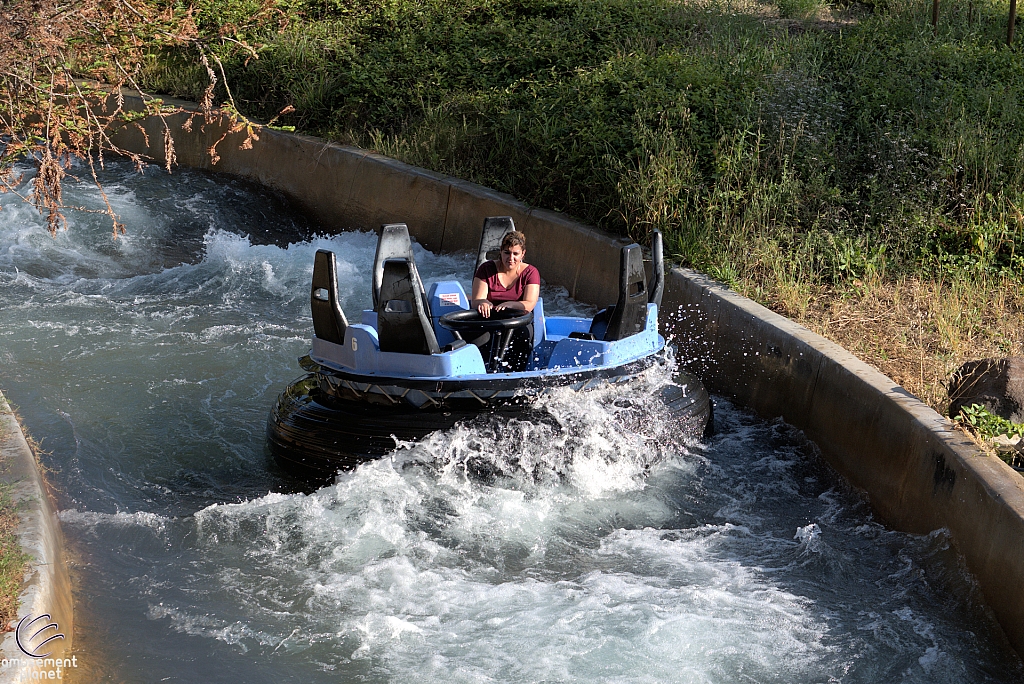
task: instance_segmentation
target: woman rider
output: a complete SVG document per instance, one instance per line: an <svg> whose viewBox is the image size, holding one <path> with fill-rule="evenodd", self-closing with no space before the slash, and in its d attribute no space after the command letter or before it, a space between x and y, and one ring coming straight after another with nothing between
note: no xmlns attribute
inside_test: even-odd
<svg viewBox="0 0 1024 684"><path fill-rule="evenodd" d="M473 278L471 304L484 318L489 318L492 312L513 309L532 311L536 305L540 292L540 276L537 268L523 261L526 251L526 239L524 234L518 231L511 231L502 238L499 259L486 261L477 270ZM510 364L515 370L525 366L532 344L533 330L532 325L519 329L513 334ZM489 341L489 336L473 341L481 347Z"/></svg>

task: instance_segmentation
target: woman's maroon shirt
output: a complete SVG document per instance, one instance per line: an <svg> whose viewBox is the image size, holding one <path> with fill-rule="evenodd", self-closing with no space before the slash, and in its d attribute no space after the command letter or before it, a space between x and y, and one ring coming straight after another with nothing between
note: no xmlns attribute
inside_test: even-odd
<svg viewBox="0 0 1024 684"><path fill-rule="evenodd" d="M526 265L515 282L511 284L507 289L499 282L497 264L492 260L487 260L477 270L474 277L486 282L488 289L487 299L494 304L511 301L522 301L526 286L532 284L540 285L540 277L538 269L531 265Z"/></svg>

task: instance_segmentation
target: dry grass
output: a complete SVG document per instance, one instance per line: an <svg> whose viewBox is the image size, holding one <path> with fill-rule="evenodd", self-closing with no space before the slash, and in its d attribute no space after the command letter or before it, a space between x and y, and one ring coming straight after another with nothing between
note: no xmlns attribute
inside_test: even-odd
<svg viewBox="0 0 1024 684"><path fill-rule="evenodd" d="M895 281L857 281L848 289L785 284L779 285L765 297L770 307L844 347L891 378L944 415L948 406L946 383L951 373L963 363L973 359L1024 354L1024 297L1016 283L1008 281L929 281L908 278Z"/></svg>
<svg viewBox="0 0 1024 684"><path fill-rule="evenodd" d="M10 485L0 481L0 631L8 631L12 621L16 619L19 605L19 598L25 571L29 558L22 548L17 534L17 530L20 522L17 503L12 496ZM6 442L14 435L6 420L0 420L0 445ZM0 394L0 419L12 410ZM6 470L7 464L0 457L0 470Z"/></svg>
<svg viewBox="0 0 1024 684"><path fill-rule="evenodd" d="M17 535L19 520L16 503L12 498L8 485L0 486L0 630L7 631L12 621L16 620L19 604L19 598L28 556L23 551Z"/></svg>

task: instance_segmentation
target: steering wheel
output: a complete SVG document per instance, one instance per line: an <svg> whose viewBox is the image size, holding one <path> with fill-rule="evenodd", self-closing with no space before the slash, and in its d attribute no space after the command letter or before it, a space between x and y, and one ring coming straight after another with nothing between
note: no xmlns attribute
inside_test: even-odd
<svg viewBox="0 0 1024 684"><path fill-rule="evenodd" d="M517 309L510 309L492 310L490 318L486 318L474 309L451 312L440 317L438 322L443 327L453 332L458 333L471 331L488 332L511 330L527 326L533 322L533 312Z"/></svg>

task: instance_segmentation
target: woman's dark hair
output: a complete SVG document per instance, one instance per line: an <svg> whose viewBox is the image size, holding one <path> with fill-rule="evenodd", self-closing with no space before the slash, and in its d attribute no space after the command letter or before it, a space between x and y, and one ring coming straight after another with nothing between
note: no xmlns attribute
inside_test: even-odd
<svg viewBox="0 0 1024 684"><path fill-rule="evenodd" d="M500 247L501 252L514 246L520 246L525 253L526 247L526 237L521 231L511 231L503 237Z"/></svg>

